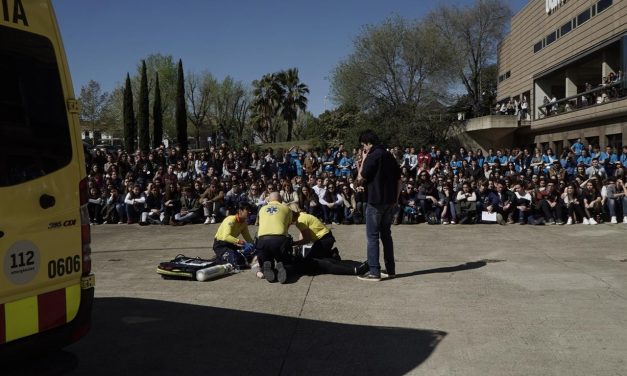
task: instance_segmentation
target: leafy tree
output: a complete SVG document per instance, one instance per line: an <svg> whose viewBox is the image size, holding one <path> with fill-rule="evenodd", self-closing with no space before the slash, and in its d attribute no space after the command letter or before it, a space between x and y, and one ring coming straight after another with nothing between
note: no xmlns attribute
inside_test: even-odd
<svg viewBox="0 0 627 376"><path fill-rule="evenodd" d="M512 12L509 6L505 0L476 0L473 6L463 7L455 5L441 5L428 16L429 24L438 31L444 38L442 48L456 52L451 57L450 71L460 79L466 90L474 114L479 115L483 114L482 103L482 95L485 91L483 80L485 70L496 62L498 44L502 41L510 21Z"/></svg>
<svg viewBox="0 0 627 376"><path fill-rule="evenodd" d="M317 136L317 130L320 129L320 122L313 114L308 111L300 111L294 124L293 131L295 140L304 140L314 138Z"/></svg>
<svg viewBox="0 0 627 376"><path fill-rule="evenodd" d="M124 92L123 112L124 114L124 137L125 147L127 152L134 152L136 147L136 141L137 135L136 122L133 107L133 97L130 76L127 72L126 84Z"/></svg>
<svg viewBox="0 0 627 376"><path fill-rule="evenodd" d="M149 107L148 88L146 72L146 65L144 60L142 63L142 70L140 84L138 110L137 119L139 139L139 149L143 152L147 153L150 149L149 115Z"/></svg>
<svg viewBox="0 0 627 376"><path fill-rule="evenodd" d="M176 134L175 115L175 105L177 78L177 65L172 55L165 55L157 53L158 54L150 54L137 64L137 72L132 78L132 82L135 87L140 84L142 67L144 62L146 66L146 73L148 78L148 90L154 101L154 90L156 85L156 81L149 78L156 78L157 73L159 77L162 102L162 128L166 134L166 137L171 137ZM136 104L139 98L135 97Z"/></svg>
<svg viewBox="0 0 627 376"><path fill-rule="evenodd" d="M424 112L445 111L444 103L449 102L448 91L451 81L447 74L451 50L441 48L441 37L435 28L423 21L408 21L399 17L391 18L376 26L366 26L354 42L354 50L348 58L338 64L333 73L331 85L334 101L340 105L340 109L325 120L321 115L321 122L326 125L330 137L350 139L364 127L376 129L383 141L398 144L404 144L410 142L423 142L430 135L425 130L429 129L429 125L424 116Z"/></svg>
<svg viewBox="0 0 627 376"><path fill-rule="evenodd" d="M96 145L95 135L97 130L101 130L101 128L108 120L106 108L109 106L110 97L107 92L103 92L99 83L91 79L86 85L82 87L79 99L80 109L80 119L82 123L86 123L91 127L92 133L92 144Z"/></svg>
<svg viewBox="0 0 627 376"><path fill-rule="evenodd" d="M450 51L440 47L440 37L433 28L419 22L411 22L398 17L389 19L377 26L366 26L354 42L354 50L348 58L340 63L333 72L331 85L334 101L341 105L357 106L361 111L385 111L408 104L416 106L425 98L437 97L446 92L448 81L444 70Z"/></svg>
<svg viewBox="0 0 627 376"><path fill-rule="evenodd" d="M278 73L278 79L283 89L281 101L281 115L287 123L287 136L286 140L291 142L294 122L297 118L299 111L305 111L307 107L307 99L306 94L309 94L309 88L299 80L298 69L292 68Z"/></svg>
<svg viewBox="0 0 627 376"><path fill-rule="evenodd" d="M215 80L211 74L207 72L195 74L188 71L186 83L186 94L188 109L188 114L189 120L195 128L196 145L200 148L200 129L208 125L212 91L215 86Z"/></svg>
<svg viewBox="0 0 627 376"><path fill-rule="evenodd" d="M153 106L153 148L158 148L162 142L163 136L163 112L162 107L161 92L158 71L155 74L155 92Z"/></svg>
<svg viewBox="0 0 627 376"><path fill-rule="evenodd" d="M230 141L234 144L240 144L251 141L251 129L249 129L249 120L250 94L247 88L240 82L235 80L231 77L227 75L222 82L215 82L215 86L213 90L211 115L218 129L226 139Z"/></svg>
<svg viewBox="0 0 627 376"><path fill-rule="evenodd" d="M253 98L251 106L252 113L251 118L255 130L264 143L276 142L278 130L278 124L276 117L279 111L283 94L283 89L276 74L266 74L259 80L253 81Z"/></svg>
<svg viewBox="0 0 627 376"><path fill-rule="evenodd" d="M359 133L357 130L363 122L363 117L356 106L344 105L332 110L326 111L319 116L317 130L319 134L313 135L326 140L330 143L336 144L340 141L355 144L357 144L357 138ZM365 129L367 127L360 127Z"/></svg>
<svg viewBox="0 0 627 376"><path fill-rule="evenodd" d="M176 101L175 112L177 135L177 141L180 146L182 153L186 153L188 145L187 132L187 115L185 101L185 89L183 68L182 64L182 60L179 59L177 71L177 82Z"/></svg>

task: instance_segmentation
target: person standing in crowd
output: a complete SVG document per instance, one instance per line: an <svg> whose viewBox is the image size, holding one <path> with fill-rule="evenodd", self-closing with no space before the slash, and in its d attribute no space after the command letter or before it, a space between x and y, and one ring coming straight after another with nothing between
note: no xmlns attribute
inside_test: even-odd
<svg viewBox="0 0 627 376"><path fill-rule="evenodd" d="M259 220L259 226L257 234L257 241L256 245L259 262L262 267L263 276L269 282L274 282L277 280L282 284L286 283L288 275L284 264L287 259L288 252L291 248L291 239L288 234L288 229L292 221L292 213L289 208L281 203L281 197L279 192L273 191L268 195L268 203L264 206L260 208L258 216Z"/></svg>
<svg viewBox="0 0 627 376"><path fill-rule="evenodd" d="M358 177L366 182L367 186L366 226L368 266L370 270L357 278L367 281L380 281L382 275L379 260L380 253L379 248L379 238L383 244L384 261L387 273L390 277L395 276L395 266L393 242L391 232L394 210L397 203L401 188L400 181L400 168L394 157L383 147L377 135L371 130L367 130L359 135L359 141L363 148L362 155L362 162L359 168Z"/></svg>

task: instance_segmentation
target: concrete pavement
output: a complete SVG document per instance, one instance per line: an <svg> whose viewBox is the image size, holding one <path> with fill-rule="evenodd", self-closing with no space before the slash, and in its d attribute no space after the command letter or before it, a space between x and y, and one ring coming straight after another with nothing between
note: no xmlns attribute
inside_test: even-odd
<svg viewBox="0 0 627 376"><path fill-rule="evenodd" d="M156 265L181 253L191 256L211 257L210 243L218 225L154 226L103 225L93 227L93 267L97 280L92 333L59 355L40 361L36 366L77 375L148 374L154 375L239 374L264 375L589 375L627 375L627 225L522 226L514 225L431 226L423 224L394 226L398 278L377 283L360 281L356 277L325 275L300 277L285 285L270 284L247 272L204 283L161 279L155 272ZM332 226L343 259L365 259L365 226Z"/></svg>

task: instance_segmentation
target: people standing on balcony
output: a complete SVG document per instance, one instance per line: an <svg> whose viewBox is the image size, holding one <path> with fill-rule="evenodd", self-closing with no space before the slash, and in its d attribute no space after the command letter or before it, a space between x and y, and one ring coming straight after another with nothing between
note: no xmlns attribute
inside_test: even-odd
<svg viewBox="0 0 627 376"><path fill-rule="evenodd" d="M551 110L550 102L549 98L545 95L543 99L543 105L545 109L545 116L549 116L550 114L550 108Z"/></svg>
<svg viewBox="0 0 627 376"><path fill-rule="evenodd" d="M511 99L507 102L506 109L506 114L509 115L514 115L515 113L515 109L514 104Z"/></svg>
<svg viewBox="0 0 627 376"><path fill-rule="evenodd" d="M529 104L528 104L526 96L523 95L522 100L520 104L520 120L527 120Z"/></svg>
<svg viewBox="0 0 627 376"><path fill-rule="evenodd" d="M555 95L553 95L551 99L552 106L551 107L551 115L556 115L558 110L557 99Z"/></svg>

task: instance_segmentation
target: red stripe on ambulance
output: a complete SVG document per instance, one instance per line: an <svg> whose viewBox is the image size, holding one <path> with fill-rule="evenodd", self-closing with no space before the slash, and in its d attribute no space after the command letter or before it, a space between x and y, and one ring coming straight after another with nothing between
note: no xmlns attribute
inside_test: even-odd
<svg viewBox="0 0 627 376"><path fill-rule="evenodd" d="M66 323L66 296L65 289L60 289L48 293L42 294L38 296L38 306L39 328L39 332L62 325Z"/></svg>

